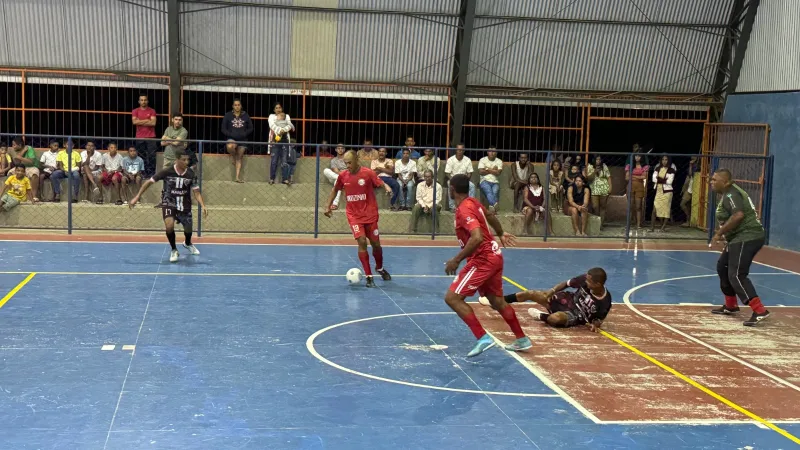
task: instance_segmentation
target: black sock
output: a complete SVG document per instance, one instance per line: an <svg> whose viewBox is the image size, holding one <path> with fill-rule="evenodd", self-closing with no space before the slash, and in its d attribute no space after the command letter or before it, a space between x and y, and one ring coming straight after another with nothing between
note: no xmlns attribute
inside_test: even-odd
<svg viewBox="0 0 800 450"><path fill-rule="evenodd" d="M190 246L188 245L192 245L191 239L192 237L192 232L190 231L184 231L185 241L185 245Z"/></svg>
<svg viewBox="0 0 800 450"><path fill-rule="evenodd" d="M176 236L174 230L166 231L166 235L170 244L172 250L177 250L176 243Z"/></svg>
<svg viewBox="0 0 800 450"><path fill-rule="evenodd" d="M509 294L503 297L507 303L513 303L517 302L516 295L517 294Z"/></svg>

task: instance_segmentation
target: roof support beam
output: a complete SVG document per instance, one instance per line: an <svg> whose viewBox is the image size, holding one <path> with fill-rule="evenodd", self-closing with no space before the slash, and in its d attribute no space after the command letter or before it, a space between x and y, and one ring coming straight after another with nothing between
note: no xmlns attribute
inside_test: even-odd
<svg viewBox="0 0 800 450"><path fill-rule="evenodd" d="M169 85L170 105L170 118L181 111L181 74L180 67L181 63L180 52L180 10L179 0L167 0L168 50Z"/></svg>
<svg viewBox="0 0 800 450"><path fill-rule="evenodd" d="M453 116L451 145L456 145L462 143L462 136L467 90L467 76L469 72L469 64L477 0L462 0L461 5L461 12L458 21L459 28L456 41L456 49L454 61L453 78L453 86L455 90L455 100L453 104L452 117Z"/></svg>
<svg viewBox="0 0 800 450"><path fill-rule="evenodd" d="M497 20L501 22L476 27L475 29L481 29L516 22L562 23L583 24L612 25L637 26L648 27L674 27L692 29L696 28L717 29L723 29L727 28L728 24L692 23L658 22L634 21L599 20L591 19L574 19L555 17L534 17L510 16L475 15L479 19L488 19Z"/></svg>
<svg viewBox="0 0 800 450"><path fill-rule="evenodd" d="M714 96L720 98L724 102L728 95L734 93L738 84L738 80L752 29L755 19L760 0L736 0L732 9L721 53L712 91ZM715 114L719 119L722 113L721 109L716 109Z"/></svg>

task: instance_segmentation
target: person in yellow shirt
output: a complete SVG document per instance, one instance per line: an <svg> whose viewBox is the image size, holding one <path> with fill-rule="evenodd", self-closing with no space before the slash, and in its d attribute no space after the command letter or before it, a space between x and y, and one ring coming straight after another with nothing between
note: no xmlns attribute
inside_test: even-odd
<svg viewBox="0 0 800 450"><path fill-rule="evenodd" d="M15 167L13 175L7 178L0 196L0 211L9 211L21 203L27 198L31 203L35 203L31 192L31 186L29 178L25 176L26 170L24 166L20 165Z"/></svg>
<svg viewBox="0 0 800 450"><path fill-rule="evenodd" d="M71 161L68 160L69 155L66 149L63 149L58 152L56 159L57 163L57 170L52 173L51 177L54 193L54 201L60 201L61 181L68 177L72 179L73 195L72 202L77 204L81 182L80 173L81 157L79 152L72 150Z"/></svg>

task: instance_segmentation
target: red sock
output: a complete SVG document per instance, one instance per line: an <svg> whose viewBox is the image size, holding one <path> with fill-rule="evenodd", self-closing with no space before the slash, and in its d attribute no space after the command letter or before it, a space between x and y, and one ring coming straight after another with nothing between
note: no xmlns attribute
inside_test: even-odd
<svg viewBox="0 0 800 450"><path fill-rule="evenodd" d="M510 306L508 306L499 312L503 318L511 329L517 339L525 337L525 335L517 318L514 308Z"/></svg>
<svg viewBox="0 0 800 450"><path fill-rule="evenodd" d="M383 268L383 260L382 247L378 247L378 248L373 247L372 249L372 253L375 260L376 268L376 270L382 270Z"/></svg>
<svg viewBox="0 0 800 450"><path fill-rule="evenodd" d="M372 276L372 275L369 258L369 254L365 251L360 251L359 250L358 255L366 276Z"/></svg>
<svg viewBox="0 0 800 450"><path fill-rule="evenodd" d="M737 298L736 296L727 296L726 294L725 299L725 304L728 309L733 309L738 307L738 303Z"/></svg>
<svg viewBox="0 0 800 450"><path fill-rule="evenodd" d="M479 339L483 337L486 333L476 316L474 312L461 319L468 325L468 326L476 338Z"/></svg>
<svg viewBox="0 0 800 450"><path fill-rule="evenodd" d="M763 314L766 310L766 309L763 305L759 297L755 297L749 301L749 305L754 312L759 314Z"/></svg>

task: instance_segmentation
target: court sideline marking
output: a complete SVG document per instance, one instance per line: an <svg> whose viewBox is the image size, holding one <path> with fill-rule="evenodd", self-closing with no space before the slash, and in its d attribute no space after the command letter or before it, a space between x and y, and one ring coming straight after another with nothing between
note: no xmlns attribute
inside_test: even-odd
<svg viewBox="0 0 800 450"><path fill-rule="evenodd" d="M800 444L800 438L793 435L769 421L742 407L708 388L644 352L609 333L603 330L599 330L599 334L611 340L626 349L648 361L720 402L740 413L756 421L778 433L797 444ZM503 275L503 279L521 290L527 290L525 287ZM526 360L523 364L527 367L532 367ZM524 361L524 359L515 354L519 360Z"/></svg>
<svg viewBox="0 0 800 450"><path fill-rule="evenodd" d="M19 283L0 300L0 309L12 298L32 279L37 275L37 272L32 272L27 275L28 276Z"/></svg>
<svg viewBox="0 0 800 450"><path fill-rule="evenodd" d="M84 272L52 271L40 271L34 273L42 275L80 275L103 276L123 276L127 275L132 276L191 276L214 277L345 277L341 274L324 274L302 273L211 273L189 272ZM392 275L392 277L405 278L452 278L451 276L445 275L405 274ZM0 275L5 275L22 274L25 272L0 271Z"/></svg>

